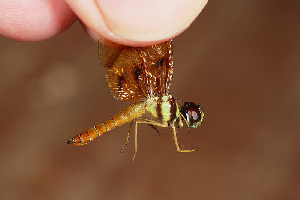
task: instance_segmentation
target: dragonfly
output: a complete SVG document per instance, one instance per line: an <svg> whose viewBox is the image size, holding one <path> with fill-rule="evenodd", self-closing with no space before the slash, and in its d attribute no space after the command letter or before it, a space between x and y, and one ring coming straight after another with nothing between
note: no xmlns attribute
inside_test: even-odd
<svg viewBox="0 0 300 200"><path fill-rule="evenodd" d="M183 127L184 122L187 126L190 133L190 128L197 128L203 122L204 116L204 112L201 105L190 102L186 102L180 106L177 99L170 94L170 88L173 75L173 44L172 40L166 41L160 44L146 47L132 47L114 43L110 41L100 37L98 42L99 48L99 54L101 66L107 69L106 81L114 98L123 101L132 102L127 107L111 118L69 139L66 143L75 146L85 145L117 127L129 122L130 124L126 142L123 149L129 141L131 126L135 122L135 148L134 159L137 152L137 146L138 124L149 124L157 131L156 127L171 127L177 152L194 152L198 149L184 149L178 144L177 133L177 128Z"/></svg>

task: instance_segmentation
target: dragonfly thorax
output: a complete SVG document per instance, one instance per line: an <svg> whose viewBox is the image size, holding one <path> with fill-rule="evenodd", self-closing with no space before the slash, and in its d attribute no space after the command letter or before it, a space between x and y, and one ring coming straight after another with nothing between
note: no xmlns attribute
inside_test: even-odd
<svg viewBox="0 0 300 200"><path fill-rule="evenodd" d="M152 97L147 100L146 107L147 111L148 111L152 114L154 118L162 122L167 122L168 124L172 124L180 119L180 111L178 106L177 101L173 96L169 95L164 95L161 97Z"/></svg>

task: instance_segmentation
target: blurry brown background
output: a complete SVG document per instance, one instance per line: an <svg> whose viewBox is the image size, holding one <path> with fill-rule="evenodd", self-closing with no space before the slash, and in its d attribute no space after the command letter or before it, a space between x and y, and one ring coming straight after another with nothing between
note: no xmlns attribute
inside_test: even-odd
<svg viewBox="0 0 300 200"><path fill-rule="evenodd" d="M262 200L300 199L300 25L300 1L264 1L232 1L210 1L201 14L188 30L174 39L175 70L171 93L182 102L189 101L201 102L205 110L206 117L202 126L194 130L188 136L186 128L179 130L180 143L186 147L198 147L199 151L195 153L183 154L175 153L175 147L170 129L159 129L162 134L160 137L152 128L145 125L139 126L139 150L135 164L131 163L134 150L134 143L132 139L123 155L119 152L126 139L128 124L118 128L84 147L72 147L65 144L66 140L78 133L111 117L128 104L113 99L106 85L104 75L106 71L100 68L97 52L97 45L86 35L78 24L59 36L44 42L34 43L20 43L0 36L0 122L1 126L0 139L0 199L128 199L204 199L208 200L225 199Z"/></svg>

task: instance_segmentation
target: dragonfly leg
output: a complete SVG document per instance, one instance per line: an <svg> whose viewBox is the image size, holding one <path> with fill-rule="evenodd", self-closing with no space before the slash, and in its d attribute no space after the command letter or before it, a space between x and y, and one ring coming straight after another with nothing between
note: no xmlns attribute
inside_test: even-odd
<svg viewBox="0 0 300 200"><path fill-rule="evenodd" d="M126 141L121 150L120 151L122 154L124 152L124 148L128 145L131 131L131 128L134 120L133 119L130 123L128 132L127 136Z"/></svg>
<svg viewBox="0 0 300 200"><path fill-rule="evenodd" d="M188 152L194 152L198 150L196 149L184 149L184 150L179 147L181 146L179 146L176 132L176 128L173 124L172 129L174 137L174 141L177 149L177 152L183 153Z"/></svg>
<svg viewBox="0 0 300 200"><path fill-rule="evenodd" d="M155 126L151 124L147 124L150 126L157 132L160 137L161 135L161 134Z"/></svg>
<svg viewBox="0 0 300 200"><path fill-rule="evenodd" d="M167 122L163 123L165 122L158 122L153 120L140 118L136 120L135 131L135 152L133 157L133 161L134 163L137 151L137 129L138 123L145 123L150 125L153 126L168 127L168 126Z"/></svg>

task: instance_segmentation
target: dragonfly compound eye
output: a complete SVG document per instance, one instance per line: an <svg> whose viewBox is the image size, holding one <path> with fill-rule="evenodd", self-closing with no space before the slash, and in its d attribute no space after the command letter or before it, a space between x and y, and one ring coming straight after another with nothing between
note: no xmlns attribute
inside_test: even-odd
<svg viewBox="0 0 300 200"><path fill-rule="evenodd" d="M180 111L184 117L188 126L192 128L197 128L202 122L204 117L204 113L200 105L198 105L192 102L185 102L183 106L181 107Z"/></svg>

